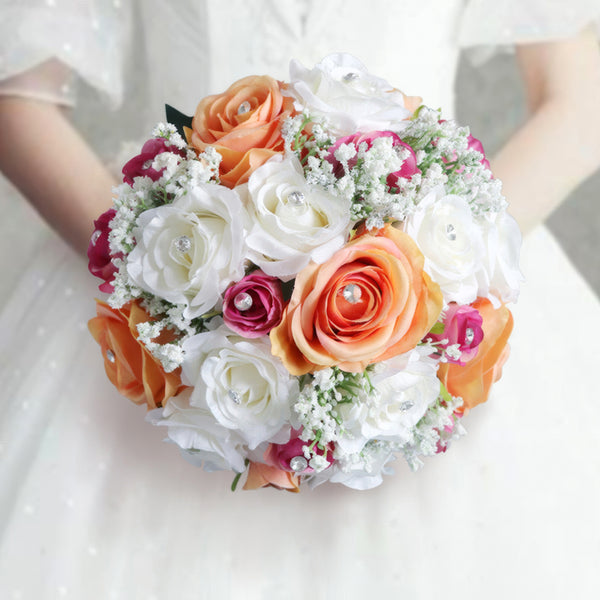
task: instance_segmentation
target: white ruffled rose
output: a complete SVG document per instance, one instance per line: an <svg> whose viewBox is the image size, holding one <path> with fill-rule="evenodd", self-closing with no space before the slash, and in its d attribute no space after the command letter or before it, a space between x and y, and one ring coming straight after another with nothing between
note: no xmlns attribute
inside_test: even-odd
<svg viewBox="0 0 600 600"><path fill-rule="evenodd" d="M127 258L129 276L138 287L170 302L185 305L184 316L192 319L211 310L221 299L221 294L229 284L240 279L244 273L244 212L241 200L236 191L214 184L201 184L189 187L183 195L171 204L145 211L139 216L134 233L137 244Z"/></svg>
<svg viewBox="0 0 600 600"><path fill-rule="evenodd" d="M291 279L312 261L319 264L324 262L345 244L350 222L348 201L332 195L318 187L308 185L304 177L301 165L295 156L285 158L277 155L252 173L247 186L248 196L247 206L251 224L246 242L249 249L248 257L266 273L286 281Z"/></svg>
<svg viewBox="0 0 600 600"><path fill-rule="evenodd" d="M147 420L156 426L164 426L168 428L168 439L178 445L184 452L185 458L194 464L201 465L207 470L233 470L239 472L243 472L245 468L245 441L238 433L219 424L207 407L195 406L190 403L191 389L187 388L177 396L170 398L163 408L150 411L147 415Z"/></svg>
<svg viewBox="0 0 600 600"><path fill-rule="evenodd" d="M420 201L415 211L404 224L404 229L415 241L425 257L425 270L440 287L446 303L455 302L462 304L469 304L477 298L479 290L480 272L484 265L485 252L482 226L474 218L468 202L462 196L445 194L443 188L436 188Z"/></svg>
<svg viewBox="0 0 600 600"><path fill-rule="evenodd" d="M289 440L291 407L298 394L298 384L296 379L291 377L279 359L271 354L271 347L268 339L249 340L234 334L222 324L218 329L190 337L183 344L185 355L183 366L184 377L194 387L190 399L191 406L207 410L220 425L239 434L252 450L263 442L283 443Z"/></svg>
<svg viewBox="0 0 600 600"><path fill-rule="evenodd" d="M385 440L401 445L411 442L413 428L439 396L440 382L437 376L437 363L423 355L420 349L415 350L378 364L376 372L370 377L377 393L364 396L353 403L340 405L337 410L343 418L344 429L350 433L349 438L341 437L338 443L341 449L347 452L358 452L367 441L372 439Z"/></svg>
<svg viewBox="0 0 600 600"><path fill-rule="evenodd" d="M487 253L484 263L485 267L479 275L480 285L480 291L489 290L486 294L495 305L501 303L516 302L519 295L520 286L524 279L519 267L519 260L522 238L520 230L515 220L507 213L503 211L493 217L492 221L484 220L483 225L485 245Z"/></svg>
<svg viewBox="0 0 600 600"><path fill-rule="evenodd" d="M328 130L337 136L350 135L358 132L381 131L386 130L398 132L406 128L411 112L405 107L404 96L401 92L393 88L388 82L369 73L364 65L356 58L348 54L330 54L312 69L304 68L296 59L290 62L290 83L286 92L296 100L296 109L301 111L307 108L310 114L326 117L328 122Z"/></svg>

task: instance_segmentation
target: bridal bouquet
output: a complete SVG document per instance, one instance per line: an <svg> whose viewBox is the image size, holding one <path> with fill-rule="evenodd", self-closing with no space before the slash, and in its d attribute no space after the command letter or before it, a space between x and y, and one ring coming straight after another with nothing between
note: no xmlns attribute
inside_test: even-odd
<svg viewBox="0 0 600 600"><path fill-rule="evenodd" d="M465 129L371 74L354 57L336 53L309 70L292 60L289 83L264 76L244 77L223 93L201 99L192 120L167 106L170 123L159 123L139 154L125 164L112 209L99 216L89 249L90 270L104 281L99 288L110 296L97 304L97 315L88 326L101 347L107 375L125 397L148 408L147 420L165 430L187 459L208 469L230 469L236 473L233 488L244 472L246 490L267 485L297 491L302 480L312 486L331 480L361 490L379 485L395 457L401 455L416 469L424 457L445 452L450 442L464 433L461 421L466 412L485 400L507 357L512 318L505 304L516 299L521 276L518 267L520 235L478 141Z"/></svg>

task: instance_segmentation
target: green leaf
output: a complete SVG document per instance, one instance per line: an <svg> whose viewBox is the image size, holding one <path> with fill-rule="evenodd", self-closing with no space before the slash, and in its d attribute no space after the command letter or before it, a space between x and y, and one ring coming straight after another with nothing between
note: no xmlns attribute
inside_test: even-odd
<svg viewBox="0 0 600 600"><path fill-rule="evenodd" d="M440 381L440 396L444 402L449 403L453 402L453 398L447 390L444 384Z"/></svg>
<svg viewBox="0 0 600 600"><path fill-rule="evenodd" d="M430 333L436 335L440 335L444 333L445 327L444 323L437 321L433 326L430 331Z"/></svg>
<svg viewBox="0 0 600 600"><path fill-rule="evenodd" d="M192 128L192 121L193 117L188 116L167 104L165 106L165 110L167 122L175 126L178 132L184 140L186 139L184 127Z"/></svg>

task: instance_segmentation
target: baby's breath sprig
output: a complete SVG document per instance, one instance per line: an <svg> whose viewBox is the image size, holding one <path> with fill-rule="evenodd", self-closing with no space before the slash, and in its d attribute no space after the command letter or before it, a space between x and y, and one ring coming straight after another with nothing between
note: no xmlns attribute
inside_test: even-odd
<svg viewBox="0 0 600 600"><path fill-rule="evenodd" d="M416 470L424 465L422 457L431 456L445 451L453 440L463 436L466 432L456 412L463 404L462 398L452 396L440 381L440 393L436 402L430 406L425 414L413 429L413 437L411 442L397 449L401 451L412 470Z"/></svg>
<svg viewBox="0 0 600 600"><path fill-rule="evenodd" d="M336 408L338 405L356 402L361 396L376 393L370 378L370 366L362 373L351 373L343 371L337 367L330 367L305 376L300 380L301 390L299 397L293 407L302 430L300 438L308 443L304 450L307 460L317 456L316 447L326 454L328 450L328 443L335 442L343 435L347 435L343 427L343 422Z"/></svg>

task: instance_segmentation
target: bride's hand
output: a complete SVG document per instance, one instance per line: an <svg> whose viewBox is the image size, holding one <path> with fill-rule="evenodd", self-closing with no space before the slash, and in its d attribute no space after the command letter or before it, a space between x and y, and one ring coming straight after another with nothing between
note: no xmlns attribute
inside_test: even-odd
<svg viewBox="0 0 600 600"><path fill-rule="evenodd" d="M18 95L0 93L0 129L2 136L0 147L0 169L13 183L52 227L78 252L85 254L93 229L93 220L111 205L111 191L114 181L104 166L64 115L61 107L54 103ZM47 63L36 69L49 68ZM40 71L33 76L42 75Z"/></svg>
<svg viewBox="0 0 600 600"><path fill-rule="evenodd" d="M573 189L600 166L600 54L596 37L592 31L585 31L575 38L559 41L517 46L517 57L525 85L530 116L523 126L515 133L492 162L492 170L503 182L504 192L510 204L510 212L525 231L543 221Z"/></svg>

